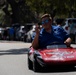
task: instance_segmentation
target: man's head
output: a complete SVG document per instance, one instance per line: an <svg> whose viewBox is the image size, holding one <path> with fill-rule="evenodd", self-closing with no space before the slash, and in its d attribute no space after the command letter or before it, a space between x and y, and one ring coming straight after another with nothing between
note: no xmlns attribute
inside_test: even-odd
<svg viewBox="0 0 76 75"><path fill-rule="evenodd" d="M52 19L50 15L49 14L45 14L41 17L42 25L45 29L46 29L50 28L52 23Z"/></svg>

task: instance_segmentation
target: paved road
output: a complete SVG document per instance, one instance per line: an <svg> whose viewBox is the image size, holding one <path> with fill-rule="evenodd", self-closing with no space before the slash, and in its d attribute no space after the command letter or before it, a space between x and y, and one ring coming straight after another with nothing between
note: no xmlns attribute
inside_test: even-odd
<svg viewBox="0 0 76 75"><path fill-rule="evenodd" d="M76 75L76 70L64 70L58 69L60 70L54 70L53 72L49 71L42 72L38 73L33 72L32 70L28 70L27 63L27 56L26 51L27 53L27 47L28 49L31 44L30 43L16 42L7 42L3 41L5 42L0 42L0 75ZM74 46L75 48L75 45L71 45Z"/></svg>

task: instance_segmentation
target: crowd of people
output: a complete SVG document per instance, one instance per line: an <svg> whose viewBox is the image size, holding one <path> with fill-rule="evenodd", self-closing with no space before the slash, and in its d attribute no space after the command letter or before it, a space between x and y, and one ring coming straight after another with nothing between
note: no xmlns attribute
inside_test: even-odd
<svg viewBox="0 0 76 75"><path fill-rule="evenodd" d="M20 29L20 26L19 28L9 27L10 28L5 27L2 31L0 38L1 37L0 39L3 40L13 40L18 41L16 40L21 41L25 41L25 35L26 33L25 28Z"/></svg>

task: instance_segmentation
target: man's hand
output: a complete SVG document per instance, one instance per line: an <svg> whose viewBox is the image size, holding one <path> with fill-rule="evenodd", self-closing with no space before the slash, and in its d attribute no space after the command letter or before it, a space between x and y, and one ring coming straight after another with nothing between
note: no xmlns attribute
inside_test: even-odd
<svg viewBox="0 0 76 75"><path fill-rule="evenodd" d="M36 34L39 35L40 33L40 28L38 24L37 23L35 30Z"/></svg>
<svg viewBox="0 0 76 75"><path fill-rule="evenodd" d="M63 42L68 46L66 47L70 47L71 42L71 38L69 38L65 41Z"/></svg>
<svg viewBox="0 0 76 75"><path fill-rule="evenodd" d="M40 27L37 23L35 30L36 34L34 40L32 42L32 46L35 50L36 49L39 47L39 39L38 41L40 32Z"/></svg>
<svg viewBox="0 0 76 75"><path fill-rule="evenodd" d="M64 43L68 46L66 47L70 47L70 43L65 41Z"/></svg>

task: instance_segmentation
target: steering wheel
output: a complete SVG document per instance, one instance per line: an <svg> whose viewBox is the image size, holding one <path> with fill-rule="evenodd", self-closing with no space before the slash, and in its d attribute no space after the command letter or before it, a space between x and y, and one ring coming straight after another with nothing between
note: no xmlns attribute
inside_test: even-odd
<svg viewBox="0 0 76 75"><path fill-rule="evenodd" d="M48 45L55 45L58 44L56 45L64 44L66 43L57 42L53 42L50 44Z"/></svg>
<svg viewBox="0 0 76 75"><path fill-rule="evenodd" d="M63 44L67 46L68 48L72 48L69 44L69 46L66 45L66 43L57 42L53 42L50 44L48 45L59 45Z"/></svg>

